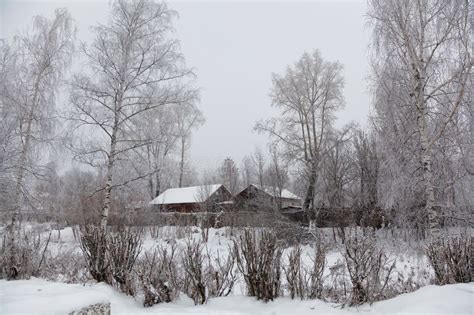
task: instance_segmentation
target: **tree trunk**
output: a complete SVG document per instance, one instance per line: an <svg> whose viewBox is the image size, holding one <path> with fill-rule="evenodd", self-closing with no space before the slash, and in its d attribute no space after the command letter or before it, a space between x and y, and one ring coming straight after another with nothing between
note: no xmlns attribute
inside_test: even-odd
<svg viewBox="0 0 474 315"><path fill-rule="evenodd" d="M178 187L180 188L182 187L184 168L185 150L185 139L183 136L181 139L181 153L180 168L179 183Z"/></svg>
<svg viewBox="0 0 474 315"><path fill-rule="evenodd" d="M426 213L428 216L428 225L430 236L434 238L438 237L440 233L440 228L439 215L435 207L435 200L434 189L432 181L432 166L431 149L429 146L429 142L428 138L426 134L426 128L420 128L421 150L421 159L423 167L423 173L425 196L425 205ZM425 118L420 117L421 121Z"/></svg>
<svg viewBox="0 0 474 315"><path fill-rule="evenodd" d="M154 198L154 187L153 178L153 174L150 174L148 177L148 186L151 199L152 201Z"/></svg>
<svg viewBox="0 0 474 315"><path fill-rule="evenodd" d="M439 237L440 229L439 215L435 207L435 197L432 179L432 163L430 139L428 135L427 124L428 111L424 97L423 80L424 82L424 71L416 69L415 76L415 80L416 84L415 89L417 116L417 123L420 135L421 155L424 185L425 203L425 212L428 217L428 231L430 238L435 239Z"/></svg>
<svg viewBox="0 0 474 315"><path fill-rule="evenodd" d="M18 264L16 252L16 239L19 235L19 229L21 201L20 201L22 193L22 184L24 176L24 171L26 167L31 138L31 132L35 109L38 97L40 77L38 77L35 84L35 90L30 110L28 116L26 130L24 136L25 136L17 171L16 180L15 198L12 213L12 217L10 231L10 267L8 271L8 279L16 279L18 275L17 264Z"/></svg>
<svg viewBox="0 0 474 315"><path fill-rule="evenodd" d="M102 207L101 220L100 224L101 226L101 230L105 232L107 226L110 207L111 201L111 197L113 176L114 162L115 161L116 145L117 140L116 140L118 128L118 113L116 113L116 118L112 132L110 146L110 150L108 158L107 170L105 188L105 194Z"/></svg>
<svg viewBox="0 0 474 315"><path fill-rule="evenodd" d="M22 192L22 185L24 174L24 168L26 163L27 155L27 147L30 138L28 134L25 139L25 143L23 147L19 163L18 168L16 179L16 185L14 205L13 204L10 232L10 265L8 269L8 274L7 276L9 280L13 280L17 279L19 271L17 267L18 264L17 249L16 243L19 236L20 229L19 225L20 219L20 210L21 206L20 203ZM27 129L30 129L31 121L28 125Z"/></svg>
<svg viewBox="0 0 474 315"><path fill-rule="evenodd" d="M160 172L161 171L157 171L156 174L156 186L154 198L155 196L155 198L160 195L161 189Z"/></svg>
<svg viewBox="0 0 474 315"><path fill-rule="evenodd" d="M314 204L314 192L317 179L317 170L316 163L312 162L311 164L311 168L310 173L308 180L308 185L306 193L303 204L303 210L306 214L306 215L310 220L309 211L313 208Z"/></svg>

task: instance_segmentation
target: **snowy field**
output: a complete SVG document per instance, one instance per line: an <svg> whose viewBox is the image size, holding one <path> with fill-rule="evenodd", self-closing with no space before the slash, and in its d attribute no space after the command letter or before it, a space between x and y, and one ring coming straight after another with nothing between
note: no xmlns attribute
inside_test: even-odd
<svg viewBox="0 0 474 315"><path fill-rule="evenodd" d="M288 297L281 297L272 302L264 303L246 295L243 279L238 279L231 295L226 297L212 298L204 305L195 306L192 299L181 293L178 299L170 303L156 305L150 308L143 308L143 297L132 298L103 283L98 284L90 280L83 284L70 280L71 275L57 274L49 276L48 280L33 278L29 280L11 281L0 280L0 314L64 314L98 302L110 302L113 314L148 314L152 313L169 314L344 314L362 313L383 314L474 314L474 283L442 286L430 285L433 273L425 256L414 245L410 250L402 241L384 241L387 252L391 259L396 259L396 269L392 276L392 281L415 286L406 292L422 287L414 292L399 295L394 298L361 307L342 307L340 303L333 303L317 300L292 300ZM200 240L202 236L200 228L194 227L180 228L172 227L163 227L147 231L142 252L152 250L156 245L167 246L174 244L183 249L188 239ZM52 229L47 255L53 259L67 255L76 259L83 259L78 242L71 227L58 230ZM325 286L330 287L345 277L341 252L337 244L329 244L330 248L326 258L327 262L324 274ZM212 255L228 253L232 240L229 229L209 229L209 236L205 246ZM49 225L31 225L26 228L36 230L46 240L49 236ZM311 246L302 246L303 262L309 265L314 251ZM283 265L291 248L291 246L283 251ZM239 230L234 230L234 235L238 234Z"/></svg>

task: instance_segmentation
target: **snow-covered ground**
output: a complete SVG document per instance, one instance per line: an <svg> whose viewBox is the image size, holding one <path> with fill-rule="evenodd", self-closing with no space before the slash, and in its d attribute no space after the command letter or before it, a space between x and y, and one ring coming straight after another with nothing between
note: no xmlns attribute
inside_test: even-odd
<svg viewBox="0 0 474 315"><path fill-rule="evenodd" d="M118 292L105 284L71 284L52 282L34 278L29 280L11 281L0 280L0 314L66 314L71 311L79 309L84 306L101 302L110 302L112 314L220 314L224 315L257 314L270 314L274 315L285 314L352 314L356 313L391 314L474 314L474 283L439 286L426 286L414 292L398 296L392 299L356 308L348 308L342 309L338 306L317 300L292 300L288 298L280 298L272 302L264 303L253 298L240 295L212 299L205 305L195 306L190 298L183 295L176 301L172 303L156 305L150 308L143 308L139 302Z"/></svg>

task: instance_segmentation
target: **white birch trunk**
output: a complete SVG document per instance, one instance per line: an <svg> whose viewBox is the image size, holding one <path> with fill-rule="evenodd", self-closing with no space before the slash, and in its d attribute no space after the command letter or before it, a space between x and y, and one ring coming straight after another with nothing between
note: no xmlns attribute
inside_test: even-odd
<svg viewBox="0 0 474 315"><path fill-rule="evenodd" d="M184 170L185 149L185 141L184 137L182 137L181 142L181 152L180 167L179 184L179 188L183 187L182 186Z"/></svg>
<svg viewBox="0 0 474 315"><path fill-rule="evenodd" d="M439 215L435 206L435 197L432 179L432 159L431 154L432 154L430 138L428 134L427 123L428 112L427 105L424 98L424 91L423 87L425 82L425 71L424 70L415 69L415 91L417 115L417 123L420 137L421 153L421 158L424 184L425 206L425 212L428 217L428 231L430 239L439 237L440 232Z"/></svg>
<svg viewBox="0 0 474 315"><path fill-rule="evenodd" d="M106 232L105 231L107 226L108 220L111 201L111 197L113 178L114 165L115 159L117 139L118 123L118 116L119 114L117 110L115 114L115 119L114 126L112 130L111 138L110 143L110 150L108 158L106 178L105 189L105 193L102 208L101 219L100 223L102 231Z"/></svg>

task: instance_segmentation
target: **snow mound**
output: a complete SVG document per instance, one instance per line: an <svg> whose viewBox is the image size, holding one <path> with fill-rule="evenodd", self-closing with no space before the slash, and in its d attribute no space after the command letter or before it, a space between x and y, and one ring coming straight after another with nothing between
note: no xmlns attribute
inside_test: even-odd
<svg viewBox="0 0 474 315"><path fill-rule="evenodd" d="M167 304L162 304L149 308L143 308L140 301L124 295L103 284L71 284L50 282L34 278L30 280L10 281L0 280L0 314L44 314L59 313L64 314L81 308L85 306L101 302L110 302L112 314L148 314L152 313L169 314L231 314L235 315L254 314L271 314L275 315L290 314L350 314L361 313L384 314L474 314L474 283L439 286L426 286L415 292L401 295L392 299L356 308L349 308L341 309L335 305L316 300L301 301L297 299L281 298L265 304L250 297L240 295L211 299L207 305L195 306L189 298L182 296L175 302Z"/></svg>

